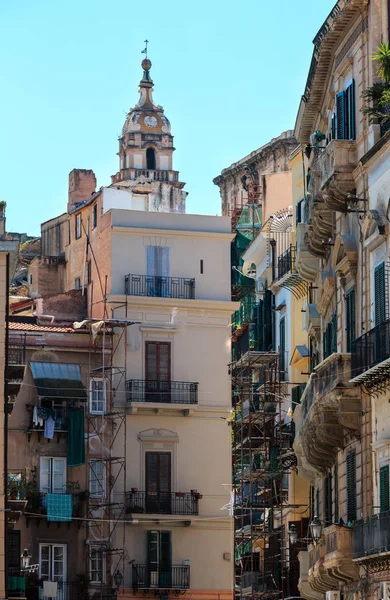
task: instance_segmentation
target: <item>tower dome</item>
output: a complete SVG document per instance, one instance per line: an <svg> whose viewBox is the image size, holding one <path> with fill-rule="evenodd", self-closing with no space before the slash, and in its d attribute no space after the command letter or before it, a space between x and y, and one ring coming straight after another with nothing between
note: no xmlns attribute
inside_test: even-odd
<svg viewBox="0 0 390 600"><path fill-rule="evenodd" d="M165 115L162 107L154 104L152 96L153 88L153 82L150 76L150 71L152 64L150 60L146 58L141 63L143 70L143 77L141 81L139 90L140 98L136 105L128 114L122 130L122 135L131 132L147 132L165 134L171 134L170 122Z"/></svg>
<svg viewBox="0 0 390 600"><path fill-rule="evenodd" d="M185 201L187 194L183 189L185 183L179 181L179 173L173 170L172 161L174 149L170 122L164 114L163 107L155 104L153 100L153 82L150 75L152 64L148 58L144 58L141 64L143 71L143 76L140 82L139 89L140 96L137 104L128 112L119 141L119 148L120 168L119 172L112 176L112 185L122 189L127 189L140 197L148 196L145 202L145 210L156 210L168 212L185 212Z"/></svg>

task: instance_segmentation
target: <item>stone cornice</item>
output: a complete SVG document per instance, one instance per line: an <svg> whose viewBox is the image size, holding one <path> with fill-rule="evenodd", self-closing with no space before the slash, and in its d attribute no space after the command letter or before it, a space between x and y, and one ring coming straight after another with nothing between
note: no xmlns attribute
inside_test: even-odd
<svg viewBox="0 0 390 600"><path fill-rule="evenodd" d="M236 235L229 232L223 233L219 232L207 231L167 229L148 228L140 227L132 227L131 225L121 226L116 225L111 227L112 232L121 234L122 235L148 235L170 237L212 238L212 239L226 242L227 240L232 241Z"/></svg>
<svg viewBox="0 0 390 600"><path fill-rule="evenodd" d="M118 304L125 305L127 300L128 305L137 308L145 309L156 308L170 309L173 307L186 309L188 311L192 309L195 311L204 310L211 310L230 315L241 307L239 302L204 299L184 299L138 296L127 296L123 294L108 294L107 298L108 304Z"/></svg>

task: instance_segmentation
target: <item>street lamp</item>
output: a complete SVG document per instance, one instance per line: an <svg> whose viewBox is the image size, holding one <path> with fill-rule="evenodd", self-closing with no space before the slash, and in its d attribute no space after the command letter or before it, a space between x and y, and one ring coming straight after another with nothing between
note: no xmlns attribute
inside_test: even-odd
<svg viewBox="0 0 390 600"><path fill-rule="evenodd" d="M113 577L116 588L119 588L121 585L123 581L123 574L118 570L117 570L114 575Z"/></svg>
<svg viewBox="0 0 390 600"><path fill-rule="evenodd" d="M22 568L23 570L27 570L29 568L30 564L31 555L29 554L28 549L24 549L24 550L21 556Z"/></svg>
<svg viewBox="0 0 390 600"><path fill-rule="evenodd" d="M295 545L297 543L298 539L298 532L297 527L293 524L291 524L288 532L290 543L291 545Z"/></svg>
<svg viewBox="0 0 390 600"><path fill-rule="evenodd" d="M318 516L314 516L313 521L309 524L311 535L315 544L317 544L320 539L322 535L322 531L323 527L321 522Z"/></svg>

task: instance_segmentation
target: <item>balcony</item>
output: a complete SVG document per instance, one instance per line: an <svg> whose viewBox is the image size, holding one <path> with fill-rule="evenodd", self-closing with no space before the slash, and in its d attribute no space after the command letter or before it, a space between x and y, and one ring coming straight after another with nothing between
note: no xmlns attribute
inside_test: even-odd
<svg viewBox="0 0 390 600"><path fill-rule="evenodd" d="M332 140L324 150L318 159L318 166L320 170L320 184L324 200L330 210L342 212L346 212L348 205L348 195L355 194L356 186L353 176L353 172L357 165L356 145L356 141L340 140Z"/></svg>
<svg viewBox="0 0 390 600"><path fill-rule="evenodd" d="M308 225L304 223L298 223L296 231L296 269L303 279L309 282L314 282L318 274L319 264L318 258L315 257L310 251L307 242Z"/></svg>
<svg viewBox="0 0 390 600"><path fill-rule="evenodd" d="M69 411L68 406L56 406L52 408L38 407L39 410L38 415L44 415L40 418L44 421L38 422L34 421L34 407L31 405L26 405L27 410L30 412L30 422L27 430L28 440L29 442L31 440L31 436L35 431L38 436L38 441L40 441L45 432L45 415L48 415L54 413L54 433L57 438L58 443L61 437L61 436L67 434L68 430L68 421Z"/></svg>
<svg viewBox="0 0 390 600"><path fill-rule="evenodd" d="M319 543L315 545L309 545L308 549L309 559L309 566L307 582L311 589L318 593L323 594L328 590L339 589L336 583L328 572L324 565L326 550L324 541L322 538Z"/></svg>
<svg viewBox="0 0 390 600"><path fill-rule="evenodd" d="M8 351L8 366L7 370L8 388L8 412L11 413L13 408L16 397L18 394L23 380L26 362L26 334L17 335L13 334L9 336Z"/></svg>
<svg viewBox="0 0 390 600"><path fill-rule="evenodd" d="M251 571L242 573L241 581L236 587L241 596L247 596L249 597L253 595L251 594L265 592L269 589L271 591L274 586L272 586L272 578L268 576L269 584L267 587L267 583L265 580L265 576L262 572L256 571Z"/></svg>
<svg viewBox="0 0 390 600"><path fill-rule="evenodd" d="M133 380L126 380L126 398L127 402L157 403L172 404L186 404L193 405L198 403L198 382L192 382L164 381L142 380Z"/></svg>
<svg viewBox="0 0 390 600"><path fill-rule="evenodd" d="M146 179L151 181L166 182L179 182L179 172L171 170L156 170L148 169L148 170L132 168L125 168L122 169L112 177L112 185L121 181L133 180L134 181L142 177Z"/></svg>
<svg viewBox="0 0 390 600"><path fill-rule="evenodd" d="M323 566L327 570L329 575L335 580L335 584L341 582L352 581L359 578L358 570L356 566L352 561L353 529L349 527L341 527L337 524L328 527L324 530L325 544L325 554Z"/></svg>
<svg viewBox="0 0 390 600"><path fill-rule="evenodd" d="M390 320L386 320L363 335L352 342L351 350L352 358L352 371L351 376L355 382L364 384L367 389L378 388L385 386L390 377Z"/></svg>
<svg viewBox="0 0 390 600"><path fill-rule="evenodd" d="M356 563L363 563L367 569L373 572L381 572L384 568L389 569L390 535L390 511L386 511L372 516L367 519L357 521L354 525L353 532L353 557Z"/></svg>
<svg viewBox="0 0 390 600"><path fill-rule="evenodd" d="M180 515L199 515L199 500L202 496L197 493L184 493L180 492L172 493L158 493L139 491L126 492L126 514L131 514L135 513L142 514L157 514Z"/></svg>
<svg viewBox="0 0 390 600"><path fill-rule="evenodd" d="M303 297L307 293L308 283L300 275L296 268L296 245L291 245L283 254L279 255L277 263L277 274L276 279L271 286L276 290L280 288L285 288L292 292L297 298Z"/></svg>
<svg viewBox="0 0 390 600"><path fill-rule="evenodd" d="M85 515L88 492L87 491L71 494L51 494L59 499L59 504L63 498L71 496L71 514L66 513L60 508L56 509L59 511L54 514L50 514L48 511L47 494L38 492L31 492L26 494L27 503L26 512L35 514L32 516L26 514L27 527L32 520L38 520L42 517L46 517L47 521L58 523L65 522L69 523L74 518L82 519ZM78 523L79 527L83 521L79 521Z"/></svg>
<svg viewBox="0 0 390 600"><path fill-rule="evenodd" d="M296 440L294 446L301 444L304 456L308 463L322 472L332 466L337 455L338 449L344 447L344 439L346 435L359 435L361 410L359 388L350 382L351 364L350 355L334 353L318 365L311 376L301 399L301 405L296 407L294 418L296 425Z"/></svg>
<svg viewBox="0 0 390 600"><path fill-rule="evenodd" d="M190 588L190 566L186 565L172 566L167 570L159 569L156 565L156 570L152 570L152 566L148 565L132 564L132 587L135 594L140 589L146 590L151 589L167 589L186 590Z"/></svg>
<svg viewBox="0 0 390 600"><path fill-rule="evenodd" d="M177 277L154 276L144 275L129 274L125 276L125 294L129 296L157 297L162 298L189 299L195 299L195 279L191 278Z"/></svg>

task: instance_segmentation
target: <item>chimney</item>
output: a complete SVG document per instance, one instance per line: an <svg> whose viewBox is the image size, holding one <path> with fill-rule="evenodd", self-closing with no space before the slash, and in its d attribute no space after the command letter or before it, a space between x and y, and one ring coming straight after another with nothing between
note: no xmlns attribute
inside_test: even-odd
<svg viewBox="0 0 390 600"><path fill-rule="evenodd" d="M4 239L5 237L5 216L6 202L4 201L0 201L0 239Z"/></svg>
<svg viewBox="0 0 390 600"><path fill-rule="evenodd" d="M68 213L74 205L90 198L90 196L96 191L96 178L94 173L92 170L78 169L73 169L69 175L68 207Z"/></svg>

